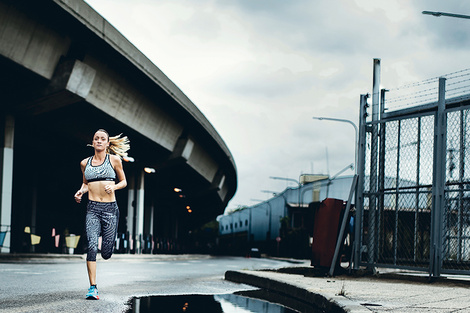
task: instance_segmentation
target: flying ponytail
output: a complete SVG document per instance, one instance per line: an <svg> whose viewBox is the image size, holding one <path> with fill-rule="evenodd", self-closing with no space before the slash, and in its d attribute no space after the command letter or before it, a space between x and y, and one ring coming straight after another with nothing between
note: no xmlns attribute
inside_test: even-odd
<svg viewBox="0 0 470 313"><path fill-rule="evenodd" d="M111 137L109 137L109 141L110 143L107 152L119 156L121 159L128 156L127 152L130 148L130 142L127 136L121 137L123 135L121 134Z"/></svg>
<svg viewBox="0 0 470 313"><path fill-rule="evenodd" d="M103 129L99 129L94 133L99 132L103 132L107 134L109 142L109 147L108 147L106 152L112 154L119 156L121 159L128 156L127 152L130 148L130 142L127 136L120 137L123 135L121 134L111 137L107 131ZM88 146L94 146L89 144Z"/></svg>

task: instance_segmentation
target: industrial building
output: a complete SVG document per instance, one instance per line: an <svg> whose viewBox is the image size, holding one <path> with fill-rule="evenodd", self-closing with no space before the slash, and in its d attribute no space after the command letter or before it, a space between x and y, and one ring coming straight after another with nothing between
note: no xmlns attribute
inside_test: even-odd
<svg viewBox="0 0 470 313"><path fill-rule="evenodd" d="M333 198L347 201L350 192L353 176L345 176L332 179L324 175L306 175L307 179L301 179L298 187L287 188L283 191L276 194L271 198L255 205L241 208L233 212L218 217L219 227L219 247L223 253L242 254L250 253L252 248L258 249L259 253L267 253L272 255L281 254L302 257L308 257L308 242L290 242L294 240L301 240L305 241L312 237L313 227L314 210L325 198ZM303 252L290 250L302 246ZM281 233L283 229L291 234ZM298 255L292 254L301 253Z"/></svg>

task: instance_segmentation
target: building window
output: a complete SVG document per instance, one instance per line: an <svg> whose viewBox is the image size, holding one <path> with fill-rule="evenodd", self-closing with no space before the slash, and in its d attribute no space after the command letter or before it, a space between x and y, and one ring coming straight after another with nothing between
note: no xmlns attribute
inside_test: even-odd
<svg viewBox="0 0 470 313"><path fill-rule="evenodd" d="M245 220L245 226L248 226L248 220Z"/></svg>

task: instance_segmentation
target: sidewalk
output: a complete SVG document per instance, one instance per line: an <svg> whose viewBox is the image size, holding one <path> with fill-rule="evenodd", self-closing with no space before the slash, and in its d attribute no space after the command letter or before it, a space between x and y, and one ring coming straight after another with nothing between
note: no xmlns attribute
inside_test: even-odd
<svg viewBox="0 0 470 313"><path fill-rule="evenodd" d="M368 312L470 312L470 277L462 276L442 278L430 283L428 277L422 273L382 269L383 273L374 275L365 273L352 275L344 274L333 277L318 276L311 267L295 267L295 268L273 271L253 271L247 270L226 272L225 279L233 282L244 283L277 293L281 297L286 297L297 301L299 305L312 304L319 309L318 312L351 312L355 313Z"/></svg>

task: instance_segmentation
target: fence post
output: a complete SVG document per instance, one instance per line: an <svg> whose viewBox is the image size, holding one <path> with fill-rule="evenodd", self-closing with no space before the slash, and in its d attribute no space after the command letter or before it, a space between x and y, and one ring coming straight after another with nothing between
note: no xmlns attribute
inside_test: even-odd
<svg viewBox="0 0 470 313"><path fill-rule="evenodd" d="M358 175L358 181L356 187L355 199L356 209L354 236L353 250L354 252L354 263L353 267L356 271L358 269L361 261L363 218L364 206L364 187L365 165L365 147L367 107L368 107L367 98L370 96L362 94L360 97L360 107L359 126L358 145L357 168L356 172Z"/></svg>
<svg viewBox="0 0 470 313"><path fill-rule="evenodd" d="M432 233L431 241L430 268L430 276L439 277L441 272L442 264L442 246L443 216L445 208L445 197L444 193L446 174L446 130L447 120L445 110L445 91L446 79L443 77L439 77L439 95L437 115L435 119L434 140L434 162L433 188L432 192L433 196L431 229Z"/></svg>
<svg viewBox="0 0 470 313"><path fill-rule="evenodd" d="M376 219L377 223L376 229L378 230L376 237L377 261L380 259L380 252L382 248L381 245L383 233L380 230L384 227L383 223L384 217L385 199L384 195L385 183L385 164L386 130L386 123L380 123L379 136L380 144L378 152L378 187L377 191L379 192L377 199L378 199L377 203L378 207L377 213L378 215ZM381 89L380 108L380 121L382 121L383 115L385 111L385 95L388 90L384 89Z"/></svg>
<svg viewBox="0 0 470 313"><path fill-rule="evenodd" d="M377 185L378 149L378 140L380 105L379 101L380 99L380 59L374 59L373 76L372 107L371 149L370 162L370 194L369 203L368 226L368 259L369 267L376 262L377 248L376 244L377 242L377 218L376 214L377 204L377 191L378 183Z"/></svg>

